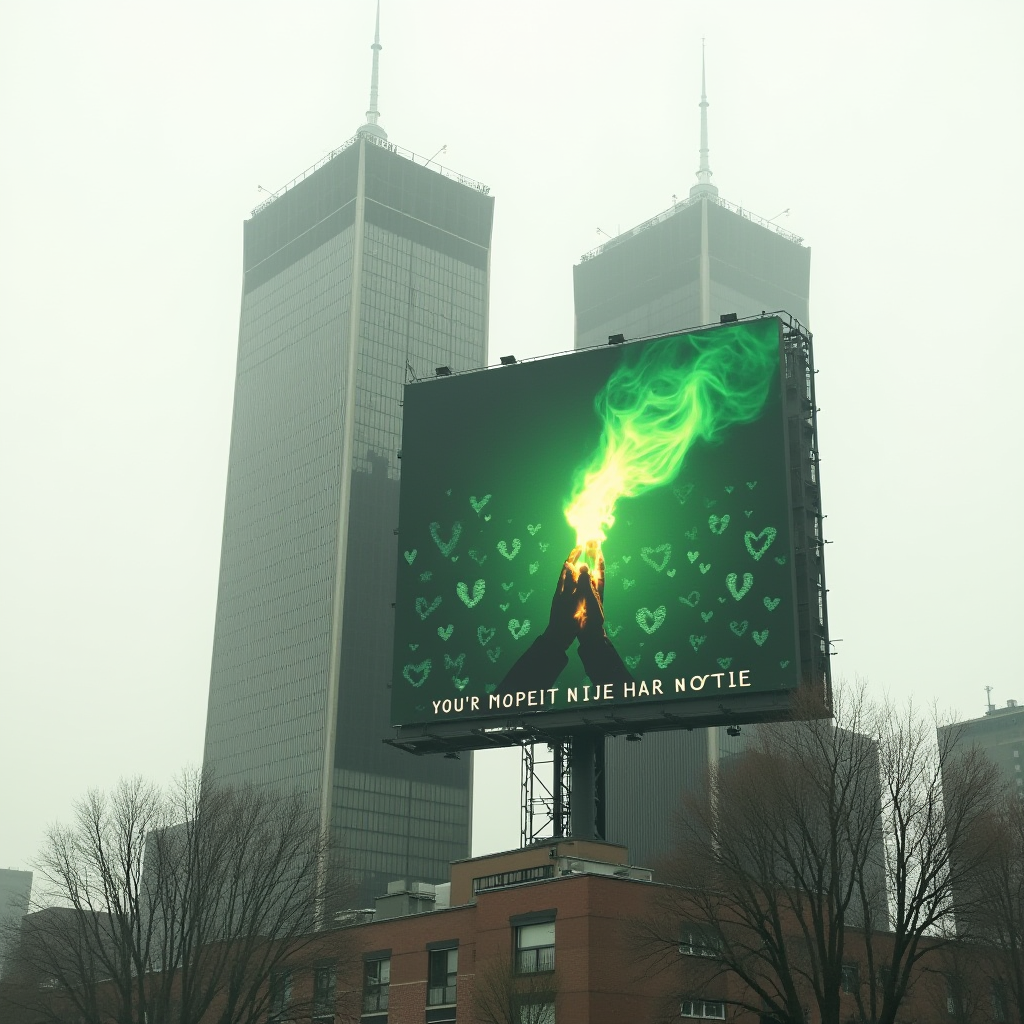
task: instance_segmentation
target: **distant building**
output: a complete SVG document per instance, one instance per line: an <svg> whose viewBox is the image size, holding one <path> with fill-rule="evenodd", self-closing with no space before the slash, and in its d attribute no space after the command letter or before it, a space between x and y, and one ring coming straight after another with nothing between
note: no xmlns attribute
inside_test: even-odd
<svg viewBox="0 0 1024 1024"><path fill-rule="evenodd" d="M753 315L782 309L808 325L810 252L799 237L721 198L709 165L706 87L702 68L700 168L688 196L661 213L586 254L574 268L575 348L580 349L606 344L609 336L621 334L630 339L674 332L716 322L722 314ZM704 778L709 759L742 751L745 742L721 729L647 734L639 744L620 737L605 740L605 839L626 845L641 863L653 863L671 847L673 819L683 796Z"/></svg>
<svg viewBox="0 0 1024 1024"><path fill-rule="evenodd" d="M1024 760L1024 707L1011 698L1002 709L990 704L984 716L941 727L938 731L940 742L947 741L955 737L958 745L974 746L982 750L996 766L1005 780L1024 798L1024 770L1021 765Z"/></svg>
<svg viewBox="0 0 1024 1024"><path fill-rule="evenodd" d="M308 794L345 849L346 864L365 900L395 876L441 881L451 860L469 854L472 760L418 759L381 742L391 734L390 697L403 386L408 379L432 375L439 365L466 371L486 364L490 249L493 201L487 188L391 144L378 120L379 13L367 121L350 141L259 206L244 226L243 283L234 402L204 761L222 783L251 783Z"/></svg>
<svg viewBox="0 0 1024 1024"><path fill-rule="evenodd" d="M0 869L0 976L4 970L5 950L12 937L19 922L29 909L33 876L31 871L8 869Z"/></svg>

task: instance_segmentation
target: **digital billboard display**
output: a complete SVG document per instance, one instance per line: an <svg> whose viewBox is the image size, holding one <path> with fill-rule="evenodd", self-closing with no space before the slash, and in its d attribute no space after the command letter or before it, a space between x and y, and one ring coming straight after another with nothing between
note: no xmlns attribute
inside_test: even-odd
<svg viewBox="0 0 1024 1024"><path fill-rule="evenodd" d="M570 721L570 714L636 717L640 705L651 715L707 716L710 701L725 718L751 694L781 694L801 684L782 332L779 319L770 317L411 384L405 394L392 720L395 726L466 724L467 730L525 715Z"/></svg>

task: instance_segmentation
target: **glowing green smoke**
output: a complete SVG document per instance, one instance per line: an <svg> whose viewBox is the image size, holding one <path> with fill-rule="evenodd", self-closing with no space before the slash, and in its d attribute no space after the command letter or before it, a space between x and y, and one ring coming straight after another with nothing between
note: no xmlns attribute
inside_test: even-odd
<svg viewBox="0 0 1024 1024"><path fill-rule="evenodd" d="M577 534L577 543L602 542L614 521L617 501L635 496L674 481L692 444L699 439L712 443L732 425L750 422L760 414L778 366L778 328L775 320L762 320L636 346L634 355L616 369L594 402L603 427L599 447L586 465L576 472L573 495L564 513Z"/></svg>

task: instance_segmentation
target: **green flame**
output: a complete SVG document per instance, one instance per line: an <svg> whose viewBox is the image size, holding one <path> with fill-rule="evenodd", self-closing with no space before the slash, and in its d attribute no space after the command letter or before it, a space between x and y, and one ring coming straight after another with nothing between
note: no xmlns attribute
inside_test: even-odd
<svg viewBox="0 0 1024 1024"><path fill-rule="evenodd" d="M635 347L634 355L616 369L594 401L602 426L601 442L588 463L577 471L572 498L564 511L568 522L577 532L577 544L602 543L615 520L616 503L674 481L691 446L699 439L714 443L728 427L753 421L761 412L778 365L778 327L773 319L715 329L706 333L670 338Z"/></svg>

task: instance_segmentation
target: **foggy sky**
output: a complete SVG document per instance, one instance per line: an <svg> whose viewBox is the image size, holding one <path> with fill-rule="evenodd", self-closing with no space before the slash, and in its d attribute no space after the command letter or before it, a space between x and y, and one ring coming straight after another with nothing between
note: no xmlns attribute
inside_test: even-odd
<svg viewBox="0 0 1024 1024"><path fill-rule="evenodd" d="M984 712L986 683L998 704L1024 695L1014 644L1022 633L1021 328L1015 300L1021 294L1024 160L1024 6L1013 2L830 5L788 2L479 5L465 0L383 0L380 117L392 141L427 157L447 144L442 163L490 185L495 198L489 354L525 357L573 347L571 265L603 239L650 217L687 193L698 165L700 37L707 36L711 169L723 197L784 225L812 246L811 327L815 335L830 614L836 676L868 679L873 692L971 717ZM242 222L257 203L355 133L367 107L374 3L97 3L3 3L0 19L0 866L30 867L47 822L68 817L74 798L137 772L161 781L202 758L241 290ZM478 761L476 853L518 843L518 759L491 755Z"/></svg>

